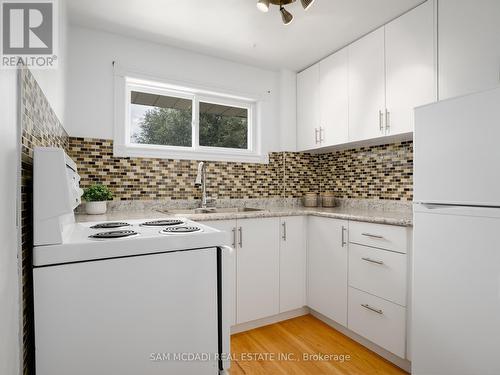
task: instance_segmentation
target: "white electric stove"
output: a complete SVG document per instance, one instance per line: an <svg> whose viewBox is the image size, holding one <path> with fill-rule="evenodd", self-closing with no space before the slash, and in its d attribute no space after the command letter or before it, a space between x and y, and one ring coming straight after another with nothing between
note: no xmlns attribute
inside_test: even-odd
<svg viewBox="0 0 500 375"><path fill-rule="evenodd" d="M38 375L181 374L218 374L228 369L230 296L232 249L222 246L224 235L220 231L189 220L176 218L148 219L112 222L76 223L73 210L80 202L81 191L76 166L63 150L54 148L38 148L34 155L34 222L35 244L33 251L36 369Z"/></svg>
<svg viewBox="0 0 500 375"><path fill-rule="evenodd" d="M224 234L217 230L186 219L173 218L151 219L146 218L137 220L129 220L118 222L91 222L66 224L61 243L41 246L35 246L33 254L33 263L35 267L49 265L129 256L136 255L158 253L219 246L224 242Z"/></svg>

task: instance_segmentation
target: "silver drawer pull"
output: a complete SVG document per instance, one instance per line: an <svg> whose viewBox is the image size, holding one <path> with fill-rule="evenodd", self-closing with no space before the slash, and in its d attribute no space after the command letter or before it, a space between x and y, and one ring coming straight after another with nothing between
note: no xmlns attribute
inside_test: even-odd
<svg viewBox="0 0 500 375"><path fill-rule="evenodd" d="M361 304L361 306L369 310L381 315L383 314L383 310L374 308L367 304Z"/></svg>
<svg viewBox="0 0 500 375"><path fill-rule="evenodd" d="M380 265L383 265L384 263L383 261L375 260L370 258L362 257L361 259L368 262Z"/></svg>
<svg viewBox="0 0 500 375"><path fill-rule="evenodd" d="M383 239L384 237L380 235L378 235L367 233L362 233L363 236L371 237L372 238Z"/></svg>

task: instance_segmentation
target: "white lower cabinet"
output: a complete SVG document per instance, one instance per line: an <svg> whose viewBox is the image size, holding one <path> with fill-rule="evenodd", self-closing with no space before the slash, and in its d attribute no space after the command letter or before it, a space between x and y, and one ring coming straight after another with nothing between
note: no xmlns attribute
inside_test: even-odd
<svg viewBox="0 0 500 375"><path fill-rule="evenodd" d="M279 218L263 218L238 220L238 238L236 279L237 323L243 323L279 314Z"/></svg>
<svg viewBox="0 0 500 375"><path fill-rule="evenodd" d="M310 308L342 325L347 326L347 264L348 260L347 237L348 221L310 216L308 226L308 276L307 303Z"/></svg>
<svg viewBox="0 0 500 375"><path fill-rule="evenodd" d="M224 244L233 247L236 251L235 262L232 266L234 278L233 287L230 292L234 302L232 321L234 325L268 317L305 306L306 270L306 242L305 238L306 224L305 217L296 216L292 217L283 217L230 220L220 220L206 221L202 223L225 232L226 239Z"/></svg>
<svg viewBox="0 0 500 375"><path fill-rule="evenodd" d="M241 324L301 308L306 306L402 358L409 358L407 347L407 314L409 297L408 254L411 250L411 228L351 221L312 216L292 216L286 217L209 221L203 223L227 233L226 245L236 248L235 264L231 265L235 275L232 293L235 302L232 325Z"/></svg>
<svg viewBox="0 0 500 375"><path fill-rule="evenodd" d="M349 246L349 285L356 288L381 297L402 306L406 306L407 298L407 256L404 254L359 245L351 243Z"/></svg>
<svg viewBox="0 0 500 375"><path fill-rule="evenodd" d="M348 328L353 331L402 358L405 358L406 338L406 309L403 307L357 289L349 287L349 321Z"/></svg>
<svg viewBox="0 0 500 375"><path fill-rule="evenodd" d="M411 232L410 228L387 225L358 222L350 222L349 245L349 289L348 328L390 352L402 358L407 358L407 314L409 278L408 273L408 253L411 248Z"/></svg>
<svg viewBox="0 0 500 375"><path fill-rule="evenodd" d="M306 229L306 218L299 216L281 217L280 222L281 237L280 244L280 270L279 275L280 283L279 312L281 313L300 308L306 305L306 239L305 235Z"/></svg>

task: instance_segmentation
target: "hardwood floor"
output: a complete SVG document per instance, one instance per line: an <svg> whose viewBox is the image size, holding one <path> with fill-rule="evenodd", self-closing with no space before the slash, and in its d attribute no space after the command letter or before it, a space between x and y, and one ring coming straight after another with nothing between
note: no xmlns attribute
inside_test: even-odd
<svg viewBox="0 0 500 375"><path fill-rule="evenodd" d="M299 374L317 375L328 374L345 374L382 375L403 374L407 373L361 345L312 316L306 315L268 326L233 335L231 339L233 361L231 365L231 375L267 375L282 374L286 375ZM322 358L304 359L303 354L319 354L330 355L330 358ZM340 357L334 357L334 355L340 356L344 354L344 360Z"/></svg>

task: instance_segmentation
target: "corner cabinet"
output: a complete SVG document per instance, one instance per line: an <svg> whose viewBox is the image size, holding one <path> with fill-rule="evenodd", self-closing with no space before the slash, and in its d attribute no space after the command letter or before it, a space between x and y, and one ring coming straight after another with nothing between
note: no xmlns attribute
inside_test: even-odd
<svg viewBox="0 0 500 375"><path fill-rule="evenodd" d="M297 87L297 143L299 151L330 147L353 142L361 142L377 139L384 143L385 137L412 133L414 127L413 108L437 100L437 81L436 34L434 0L429 0L384 26L376 30L309 68L298 74Z"/></svg>
<svg viewBox="0 0 500 375"><path fill-rule="evenodd" d="M347 306L348 280L347 276L348 264L348 244L347 239L348 221L310 216L308 226L308 272L307 304L312 309L342 325L347 327Z"/></svg>

